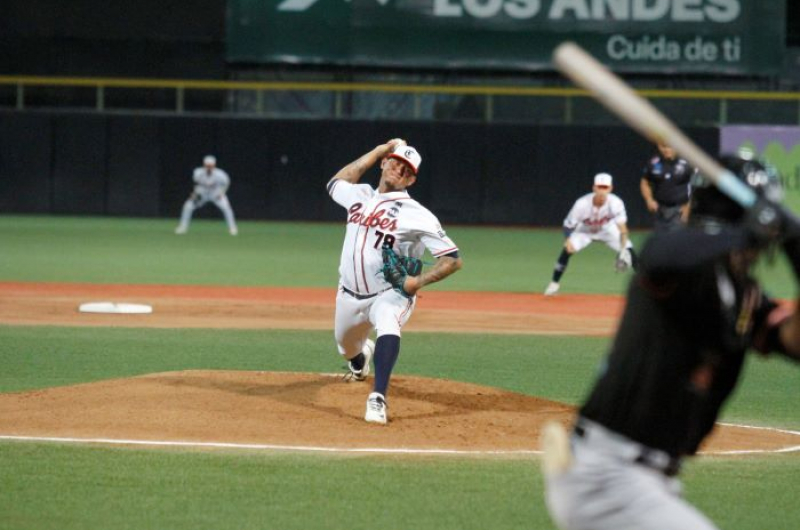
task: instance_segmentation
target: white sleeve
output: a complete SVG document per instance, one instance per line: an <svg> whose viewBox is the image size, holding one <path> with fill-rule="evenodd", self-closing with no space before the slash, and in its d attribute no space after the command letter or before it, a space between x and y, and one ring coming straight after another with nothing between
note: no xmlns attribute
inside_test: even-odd
<svg viewBox="0 0 800 530"><path fill-rule="evenodd" d="M225 188L229 187L230 183L230 178L228 174L223 170L219 170L219 183L221 187Z"/></svg>
<svg viewBox="0 0 800 530"><path fill-rule="evenodd" d="M347 209L357 202L369 200L374 194L375 190L367 184L355 184L339 179L335 178L330 180L327 185L327 190L332 199L340 205Z"/></svg>
<svg viewBox="0 0 800 530"><path fill-rule="evenodd" d="M563 222L563 226L569 229L575 229L580 222L580 199L573 204L573 205Z"/></svg>
<svg viewBox="0 0 800 530"><path fill-rule="evenodd" d="M617 198L614 210L614 219L617 224L627 223L628 218L627 217L626 209L623 201L619 198Z"/></svg>
<svg viewBox="0 0 800 530"><path fill-rule="evenodd" d="M202 173L202 168L198 168L194 170L193 175L193 182L199 185L201 177Z"/></svg>
<svg viewBox="0 0 800 530"><path fill-rule="evenodd" d="M436 258L458 251L456 244L449 238L436 217L431 212L426 212L423 226L420 232L420 240L432 255Z"/></svg>

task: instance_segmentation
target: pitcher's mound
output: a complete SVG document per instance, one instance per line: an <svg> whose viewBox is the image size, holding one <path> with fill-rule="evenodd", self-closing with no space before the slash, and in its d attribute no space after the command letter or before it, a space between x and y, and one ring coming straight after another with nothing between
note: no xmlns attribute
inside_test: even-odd
<svg viewBox="0 0 800 530"><path fill-rule="evenodd" d="M0 435L173 442L204 442L347 450L358 449L497 452L537 451L540 428L550 418L569 424L575 409L568 405L485 386L413 376L397 376L392 379L389 398L389 426L370 425L363 421L366 398L371 389L371 382L344 382L341 375L321 374L225 371L187 371L164 373L57 388L0 395ZM800 438L791 433L719 426L709 451L776 449L800 443Z"/></svg>

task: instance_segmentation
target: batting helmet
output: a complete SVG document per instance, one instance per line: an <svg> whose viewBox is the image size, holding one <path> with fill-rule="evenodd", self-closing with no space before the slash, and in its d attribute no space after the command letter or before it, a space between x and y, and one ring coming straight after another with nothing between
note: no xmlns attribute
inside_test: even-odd
<svg viewBox="0 0 800 530"><path fill-rule="evenodd" d="M744 208L732 199L723 193L712 183L698 174L692 181L691 207L690 224L699 225L712 223L733 224L737 223L743 219L745 214ZM725 155L720 158L721 164L755 192L758 197L765 199L779 205L783 198L783 192L779 176L773 167L748 157L732 155Z"/></svg>

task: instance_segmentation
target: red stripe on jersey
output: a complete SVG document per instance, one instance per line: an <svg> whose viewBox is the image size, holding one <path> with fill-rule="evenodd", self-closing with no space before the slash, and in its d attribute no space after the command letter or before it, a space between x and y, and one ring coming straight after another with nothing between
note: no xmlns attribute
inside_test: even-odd
<svg viewBox="0 0 800 530"><path fill-rule="evenodd" d="M361 254L361 269L362 275L365 285L365 294L369 294L368 285L364 263L364 252L366 244L367 237L369 232L369 226L365 227L365 232L364 237L362 241ZM405 197L403 198L396 198L384 200L376 204L368 218L370 220L379 207L383 204L389 202L395 202L403 200L410 200L412 197Z"/></svg>
<svg viewBox="0 0 800 530"><path fill-rule="evenodd" d="M438 257L447 254L458 250L458 247L453 247L442 251L441 251L435 254L431 254L435 257Z"/></svg>
<svg viewBox="0 0 800 530"><path fill-rule="evenodd" d="M354 236L353 253L352 257L353 271L353 276L355 283L355 292L362 293L361 289L359 285L358 274L358 268L356 263L358 254L357 250L358 248L358 240L359 232L361 227L359 225Z"/></svg>

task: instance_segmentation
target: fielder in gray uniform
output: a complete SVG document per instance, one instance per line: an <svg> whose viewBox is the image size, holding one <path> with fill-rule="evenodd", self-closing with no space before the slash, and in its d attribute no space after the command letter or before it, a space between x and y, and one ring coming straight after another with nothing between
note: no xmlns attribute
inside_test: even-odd
<svg viewBox="0 0 800 530"><path fill-rule="evenodd" d="M175 231L178 235L185 234L188 230L194 210L197 209L212 201L222 212L226 221L230 234L235 236L239 233L232 208L226 194L230 184L230 179L227 173L216 166L216 158L210 154L203 158L203 166L195 169L193 174L194 190L183 206L180 222Z"/></svg>
<svg viewBox="0 0 800 530"><path fill-rule="evenodd" d="M639 269L630 284L626 307L614 341L592 391L579 411L570 440L554 423L547 428L543 437L547 506L555 522L563 530L714 530L717 526L682 498L678 475L683 457L692 456L713 428L721 408L737 384L748 348L765 355L776 353L800 361L800 312L780 305L765 295L749 271L761 252L780 244L799 279L800 275L800 225L792 214L780 207L780 182L772 171L756 161L735 157L723 157L722 163L761 198L749 213L708 183L697 178L691 202L689 224L669 231L656 231L642 250Z"/></svg>

